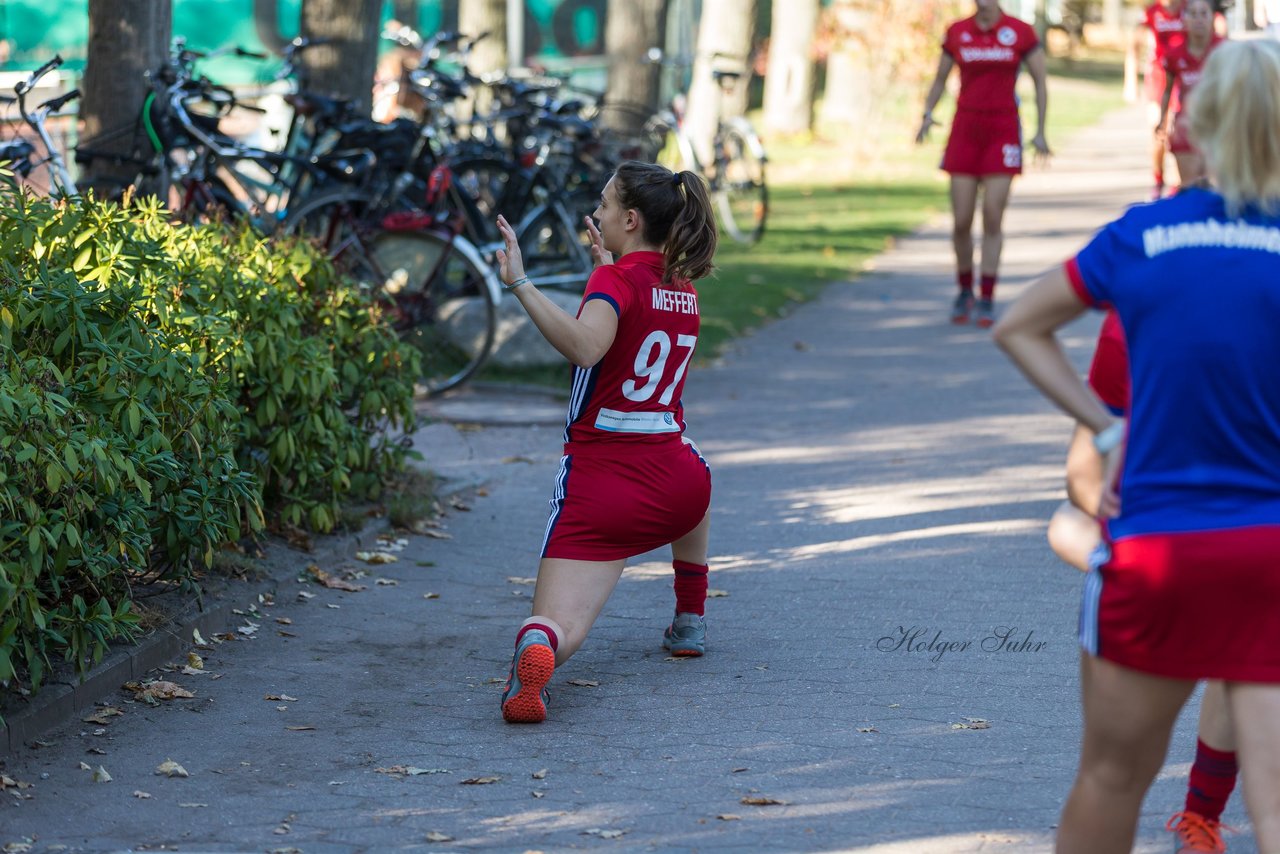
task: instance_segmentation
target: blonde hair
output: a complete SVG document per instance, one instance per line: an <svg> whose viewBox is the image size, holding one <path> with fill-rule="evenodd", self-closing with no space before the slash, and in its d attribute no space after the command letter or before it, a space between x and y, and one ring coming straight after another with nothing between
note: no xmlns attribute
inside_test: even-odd
<svg viewBox="0 0 1280 854"><path fill-rule="evenodd" d="M1187 110L1191 135L1202 152L1216 188L1224 198L1228 215L1237 217L1248 207L1256 207L1268 214L1280 214L1280 43L1267 39L1223 43L1214 49L1205 65L1204 72L1190 96Z"/></svg>

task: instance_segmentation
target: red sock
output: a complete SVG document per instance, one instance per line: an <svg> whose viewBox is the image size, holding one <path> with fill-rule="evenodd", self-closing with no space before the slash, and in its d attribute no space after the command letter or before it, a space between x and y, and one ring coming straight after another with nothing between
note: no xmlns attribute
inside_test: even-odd
<svg viewBox="0 0 1280 854"><path fill-rule="evenodd" d="M980 282L980 294L982 299L989 300L993 299L997 280L997 275L982 274Z"/></svg>
<svg viewBox="0 0 1280 854"><path fill-rule="evenodd" d="M974 281L974 274L972 270L957 273L957 282L962 292L972 292Z"/></svg>
<svg viewBox="0 0 1280 854"><path fill-rule="evenodd" d="M535 622L526 624L519 630L514 644L518 647L524 635L531 630L536 630L544 632L548 637L551 647L554 651L558 649L558 637L555 631L545 624Z"/></svg>
<svg viewBox="0 0 1280 854"><path fill-rule="evenodd" d="M1216 750L1198 739L1195 759L1190 775L1185 810L1199 814L1209 820L1218 821L1235 786L1238 768L1235 752Z"/></svg>
<svg viewBox="0 0 1280 854"><path fill-rule="evenodd" d="M1163 188L1165 183L1164 176L1163 172L1155 172L1154 175L1154 183L1157 188Z"/></svg>
<svg viewBox="0 0 1280 854"><path fill-rule="evenodd" d="M704 616L706 595L708 588L708 566L673 560L673 568L675 572L674 589L676 600L676 612L681 613L692 613Z"/></svg>

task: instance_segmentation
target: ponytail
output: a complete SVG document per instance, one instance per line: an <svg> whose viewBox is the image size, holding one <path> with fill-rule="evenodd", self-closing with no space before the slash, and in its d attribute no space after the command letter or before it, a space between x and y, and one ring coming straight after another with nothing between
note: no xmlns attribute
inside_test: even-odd
<svg viewBox="0 0 1280 854"><path fill-rule="evenodd" d="M615 186L622 206L640 211L644 222L644 238L649 243L662 246L665 264L664 284L677 278L692 281L705 277L712 272L718 234L706 186L698 175L687 171L674 173L659 165L627 160L615 172Z"/></svg>

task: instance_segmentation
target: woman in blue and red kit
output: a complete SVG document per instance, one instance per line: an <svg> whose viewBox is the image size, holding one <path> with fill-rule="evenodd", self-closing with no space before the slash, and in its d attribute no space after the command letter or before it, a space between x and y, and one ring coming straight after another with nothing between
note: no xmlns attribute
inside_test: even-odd
<svg viewBox="0 0 1280 854"><path fill-rule="evenodd" d="M1050 154L1045 135L1047 93L1044 51L1032 26L1003 12L997 0L976 0L977 14L952 24L947 30L936 75L929 92L916 142L923 142L934 122L933 113L953 67L960 66L960 92L941 168L950 174L950 193L954 224L952 237L959 290L950 316L953 323L964 324L973 315L977 326L985 328L994 323L994 297L1003 242L1002 222L1014 176L1022 173L1023 138L1015 86L1020 69L1025 65L1036 87L1037 129L1032 143L1039 157ZM979 299L974 301L974 249L972 232L979 188L982 192L983 229Z"/></svg>
<svg viewBox="0 0 1280 854"><path fill-rule="evenodd" d="M505 219L498 219L506 249L498 251L502 278L548 341L575 366L562 458L545 535L530 618L519 629L508 683L502 698L502 715L509 722L540 722L546 717L546 687L554 669L577 651L617 583L628 558L671 544L675 574L676 613L661 642L675 656L701 656L705 649L704 605L707 591L710 471L697 449L684 435L683 386L699 333L700 318L694 281L711 273L718 233L703 180L689 172L674 173L653 163L624 162L602 191L594 222L587 218L596 263L576 318L546 298L525 275L516 235Z"/></svg>
<svg viewBox="0 0 1280 854"><path fill-rule="evenodd" d="M996 340L1042 392L1095 434L1095 450L1121 473L1117 512L1106 521L1105 544L1086 580L1080 625L1084 733L1079 769L1059 825L1058 852L1129 852L1144 795L1163 762L1174 722L1198 679L1223 680L1245 796L1260 850L1280 852L1280 371L1280 188L1280 44L1260 40L1222 45L1211 54L1188 110L1191 138L1204 154L1213 190L1191 188L1168 200L1137 206L1103 229L1073 260L1039 280L1013 305L996 329ZM1062 353L1054 332L1090 307L1114 306L1128 343L1131 395L1127 434L1083 384Z"/></svg>

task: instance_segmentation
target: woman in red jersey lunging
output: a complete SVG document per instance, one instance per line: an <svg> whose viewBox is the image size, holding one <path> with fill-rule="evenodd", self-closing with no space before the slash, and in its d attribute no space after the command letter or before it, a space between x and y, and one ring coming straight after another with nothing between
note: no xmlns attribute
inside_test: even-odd
<svg viewBox="0 0 1280 854"><path fill-rule="evenodd" d="M1212 0L1187 0L1183 7L1184 38L1181 44L1168 50L1162 62L1166 80L1160 103L1160 116L1155 128L1158 137L1167 137L1168 150L1173 153L1178 167L1180 187L1194 186L1204 179L1204 164L1202 155L1192 146L1187 132L1185 110L1190 93L1202 74L1203 66L1209 54L1223 39L1214 33L1214 14ZM1168 118L1173 108L1172 123Z"/></svg>
<svg viewBox="0 0 1280 854"><path fill-rule="evenodd" d="M527 279L514 231L503 217L498 222L506 247L498 253L503 280L547 340L574 365L573 384L562 456L541 554L531 616L517 631L512 667L500 709L508 723L544 721L548 697L545 689L554 669L578 650L621 576L626 559L671 544L675 574L676 613L661 642L675 656L701 656L704 652L711 472L695 446L684 437L683 386L699 333L698 297L693 282L710 274L718 236L705 184L695 174L633 161L622 164L603 190L594 223L587 219L596 262L576 318L561 310Z"/></svg>
<svg viewBox="0 0 1280 854"><path fill-rule="evenodd" d="M1045 135L1047 95L1044 51L1032 26L1003 12L997 0L976 0L976 15L952 24L947 30L936 75L929 92L916 142L923 142L934 123L933 113L953 67L960 68L960 93L941 168L950 174L950 196L954 220L953 237L959 291L951 315L952 323L967 324L972 314L978 327L987 328L994 324L994 296L1003 242L1002 222L1014 176L1022 173L1023 140L1015 88L1018 75L1024 64L1034 80L1037 106L1037 129L1032 143L1039 157L1050 154ZM972 233L979 187L982 191L983 230L979 298L974 300L974 249Z"/></svg>

